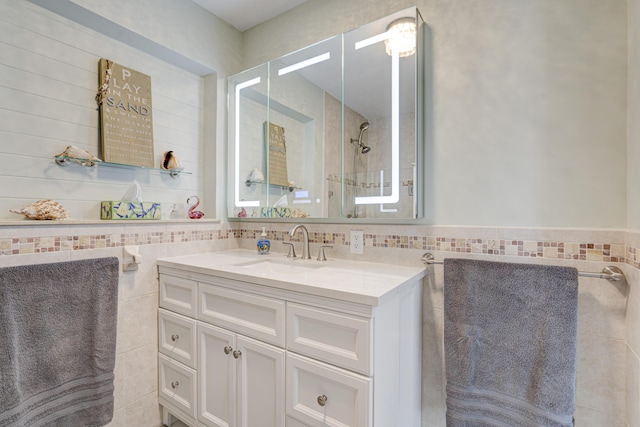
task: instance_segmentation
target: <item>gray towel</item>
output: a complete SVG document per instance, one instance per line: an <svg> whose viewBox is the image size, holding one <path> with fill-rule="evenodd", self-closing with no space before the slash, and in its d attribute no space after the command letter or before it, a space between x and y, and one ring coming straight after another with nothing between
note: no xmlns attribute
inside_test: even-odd
<svg viewBox="0 0 640 427"><path fill-rule="evenodd" d="M0 426L58 426L73 427L102 426L111 421L113 414L113 373L115 362L118 276L119 272L117 257L4 268L0 269L0 339L3 347L0 353Z"/></svg>
<svg viewBox="0 0 640 427"><path fill-rule="evenodd" d="M447 427L499 426L514 427L571 426L575 403L577 327L578 272L575 268L456 259L444 259L444 290L445 312L444 329L447 390Z"/></svg>

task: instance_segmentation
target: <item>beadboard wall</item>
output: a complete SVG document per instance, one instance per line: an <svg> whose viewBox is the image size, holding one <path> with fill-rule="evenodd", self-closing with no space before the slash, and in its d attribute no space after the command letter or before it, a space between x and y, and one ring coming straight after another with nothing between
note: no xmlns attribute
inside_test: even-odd
<svg viewBox="0 0 640 427"><path fill-rule="evenodd" d="M4 160L0 172L3 190L0 196L0 220L21 219L8 210L28 204L36 200L50 198L58 201L69 210L73 219L99 219L100 200L120 200L135 179L141 185L143 200L161 203L166 218L173 203L185 203L190 195L203 196L203 127L204 83L203 78L139 51L23 0L8 0L0 2L0 152ZM63 168L54 163L53 156L61 152L69 145L74 145L95 155L99 155L97 103L94 98L98 85L98 62L100 58L107 58L132 69L151 76L155 162L158 167L164 151L174 150L189 173L174 179L167 175L141 170L117 169L97 166L89 168L73 164Z"/></svg>

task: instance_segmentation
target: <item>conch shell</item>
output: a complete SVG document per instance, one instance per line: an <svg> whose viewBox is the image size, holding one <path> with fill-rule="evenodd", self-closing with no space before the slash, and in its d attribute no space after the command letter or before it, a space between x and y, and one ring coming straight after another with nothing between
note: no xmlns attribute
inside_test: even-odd
<svg viewBox="0 0 640 427"><path fill-rule="evenodd" d="M299 209L294 209L292 213L292 217L295 218L305 218L309 216L309 215L306 211Z"/></svg>
<svg viewBox="0 0 640 427"><path fill-rule="evenodd" d="M94 166L96 162L102 162L102 160L94 156L90 153L75 146L71 145L66 147L65 151L61 153L54 156L56 159L61 158L63 163L67 160L73 161L82 165L87 166Z"/></svg>
<svg viewBox="0 0 640 427"><path fill-rule="evenodd" d="M250 174L249 173L249 178L248 178L250 182L260 183L264 181L264 175L258 168L254 168Z"/></svg>
<svg viewBox="0 0 640 427"><path fill-rule="evenodd" d="M69 213L59 202L49 199L38 201L28 206L16 209L10 209L10 212L25 215L28 219L45 220L63 220L69 218Z"/></svg>
<svg viewBox="0 0 640 427"><path fill-rule="evenodd" d="M163 159L161 163L161 168L167 170L181 170L182 166L178 158L173 151L168 151L163 154Z"/></svg>

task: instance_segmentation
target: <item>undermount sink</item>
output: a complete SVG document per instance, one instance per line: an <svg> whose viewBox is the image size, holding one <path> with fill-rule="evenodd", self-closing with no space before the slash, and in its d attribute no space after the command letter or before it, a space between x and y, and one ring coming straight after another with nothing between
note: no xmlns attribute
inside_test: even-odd
<svg viewBox="0 0 640 427"><path fill-rule="evenodd" d="M261 259L250 262L237 264L235 266L245 270L249 270L255 273L266 273L289 274L299 274L307 272L311 269L317 269L324 266L321 264L310 261L298 260L292 260L288 259L284 260L272 259Z"/></svg>

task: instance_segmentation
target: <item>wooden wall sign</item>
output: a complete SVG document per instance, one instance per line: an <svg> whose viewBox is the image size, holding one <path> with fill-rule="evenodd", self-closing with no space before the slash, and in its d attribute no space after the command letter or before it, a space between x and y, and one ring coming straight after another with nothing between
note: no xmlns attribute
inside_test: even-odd
<svg viewBox="0 0 640 427"><path fill-rule="evenodd" d="M106 59L101 59L99 63L100 87L97 98L99 104L101 156L104 161L145 167L154 167L151 80L149 76L124 67Z"/></svg>
<svg viewBox="0 0 640 427"><path fill-rule="evenodd" d="M264 122L265 132L265 140L267 149L268 157L269 184L289 187L287 169L286 147L285 134L285 129L281 126L276 125L272 123Z"/></svg>

